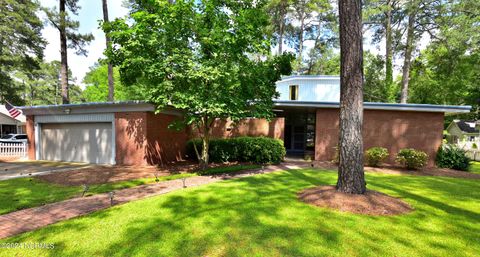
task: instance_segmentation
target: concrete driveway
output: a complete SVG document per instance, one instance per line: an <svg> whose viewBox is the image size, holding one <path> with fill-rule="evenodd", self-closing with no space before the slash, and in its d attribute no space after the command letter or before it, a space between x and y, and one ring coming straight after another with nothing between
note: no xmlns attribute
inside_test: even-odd
<svg viewBox="0 0 480 257"><path fill-rule="evenodd" d="M33 176L43 174L47 174L53 172L63 171L70 170L74 170L91 166L90 164L82 163L53 162L49 161L7 161L5 162L0 162L0 180L12 179L13 178Z"/></svg>

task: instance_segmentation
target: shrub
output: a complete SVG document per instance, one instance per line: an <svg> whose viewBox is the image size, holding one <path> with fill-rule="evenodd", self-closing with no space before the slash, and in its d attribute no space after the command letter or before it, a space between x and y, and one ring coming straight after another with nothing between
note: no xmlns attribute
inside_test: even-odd
<svg viewBox="0 0 480 257"><path fill-rule="evenodd" d="M220 139L214 139L210 141L209 148L209 157L211 162L229 162L233 161L250 162L263 164L272 163L278 163L282 161L286 153L282 140L264 137L236 137L238 138ZM202 150L201 144L201 140L197 139L188 141L187 146L187 154L191 157L195 158L196 156L193 144L195 143L199 152Z"/></svg>
<svg viewBox="0 0 480 257"><path fill-rule="evenodd" d="M396 157L396 161L407 168L408 169L418 169L423 167L427 164L428 156L425 152L409 148L410 149L401 149L397 155Z"/></svg>
<svg viewBox="0 0 480 257"><path fill-rule="evenodd" d="M458 170L467 171L470 164L470 160L467 156L465 151L453 145L442 145L437 152L436 161L437 166L443 168L449 168Z"/></svg>
<svg viewBox="0 0 480 257"><path fill-rule="evenodd" d="M476 143L473 143L472 145L472 149L478 149L478 147Z"/></svg>
<svg viewBox="0 0 480 257"><path fill-rule="evenodd" d="M377 167L378 166L389 156L388 150L386 148L378 147L373 147L369 149L366 152L365 156L368 167L369 166Z"/></svg>

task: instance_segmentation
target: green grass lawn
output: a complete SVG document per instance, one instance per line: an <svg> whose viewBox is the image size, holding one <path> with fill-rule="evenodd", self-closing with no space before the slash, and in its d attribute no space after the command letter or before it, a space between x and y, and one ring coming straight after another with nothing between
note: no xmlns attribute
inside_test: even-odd
<svg viewBox="0 0 480 257"><path fill-rule="evenodd" d="M81 196L83 192L83 186L65 186L47 183L33 177L31 178L22 178L0 181L0 215L22 209L34 207L75 197ZM156 183L155 178L144 178L94 185L91 184L86 196L118 190L142 185ZM235 166L211 168L204 171L204 175L210 174L231 173L251 169L255 169L261 167L258 165L239 165ZM182 173L159 177L159 181L163 181L189 177L198 175L195 173Z"/></svg>
<svg viewBox="0 0 480 257"><path fill-rule="evenodd" d="M473 173L480 174L480 162L472 161L471 164L469 171Z"/></svg>
<svg viewBox="0 0 480 257"><path fill-rule="evenodd" d="M227 256L454 256L477 256L480 252L480 181L445 177L405 176L367 173L368 187L405 200L415 208L414 212L405 215L390 217L355 215L307 205L297 200L296 194L302 189L323 184L335 184L336 172L305 169L307 170L286 171L246 177L178 191L121 205L89 215L60 223L4 240L0 242L30 242L55 243L55 249L48 250L0 249L0 256Z"/></svg>

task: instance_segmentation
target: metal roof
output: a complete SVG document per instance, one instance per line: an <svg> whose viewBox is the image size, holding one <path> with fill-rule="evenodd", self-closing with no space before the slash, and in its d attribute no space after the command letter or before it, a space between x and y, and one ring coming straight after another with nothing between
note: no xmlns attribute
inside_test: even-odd
<svg viewBox="0 0 480 257"><path fill-rule="evenodd" d="M456 113L466 113L470 112L472 106L463 106L443 105L421 104L410 104L388 103L366 102L364 104L364 109L371 110L385 110L408 111L431 112ZM307 101L296 101L290 100L286 101L274 100L275 105L278 109L278 107L288 107L311 108L339 108L339 102L329 102Z"/></svg>
<svg viewBox="0 0 480 257"><path fill-rule="evenodd" d="M92 112L108 112L143 111L155 111L155 106L145 101L125 101L123 102L101 102L87 103L69 104L55 105L29 106L17 107L20 109L27 115L36 115L55 114L63 112L69 108L73 111ZM366 102L364 104L364 108L368 110L384 110L407 111L431 112L454 113L469 113L472 106L434 105L430 104L410 104L388 103ZM306 108L339 108L339 102L300 101L284 100L274 100L275 107ZM173 112L174 108L166 108Z"/></svg>

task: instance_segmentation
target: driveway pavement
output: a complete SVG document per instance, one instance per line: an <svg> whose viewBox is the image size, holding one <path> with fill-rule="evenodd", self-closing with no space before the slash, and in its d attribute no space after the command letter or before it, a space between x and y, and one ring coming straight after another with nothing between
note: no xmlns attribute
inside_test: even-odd
<svg viewBox="0 0 480 257"><path fill-rule="evenodd" d="M33 176L43 174L47 174L53 172L75 169L83 168L92 166L90 164L82 163L50 162L52 161L9 161L5 162L0 162L0 180L12 179L13 178Z"/></svg>

